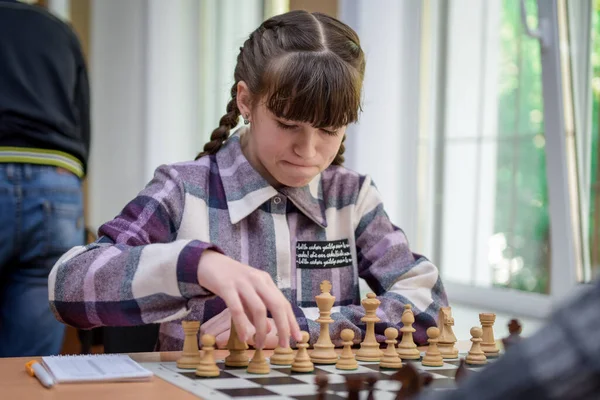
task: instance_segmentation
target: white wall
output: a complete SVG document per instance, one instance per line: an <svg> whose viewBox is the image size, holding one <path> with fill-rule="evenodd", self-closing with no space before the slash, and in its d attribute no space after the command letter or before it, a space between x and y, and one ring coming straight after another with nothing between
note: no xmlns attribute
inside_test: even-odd
<svg viewBox="0 0 600 400"><path fill-rule="evenodd" d="M363 111L358 124L349 131L346 145L347 149L346 166L359 172L371 175L383 197L385 207L392 221L403 229L410 240L416 236L417 226L417 169L420 35L420 2L387 0L374 1L362 0L343 0L339 2L340 18L354 28L360 37L367 59L364 87Z"/></svg>
<svg viewBox="0 0 600 400"><path fill-rule="evenodd" d="M91 0L91 34L90 77L92 89L92 143L89 180L90 226L95 229L104 222L113 218L144 186L151 178L156 167L162 164L193 159L200 150L224 112L230 86L233 81L233 69L237 52L245 37L260 24L262 9L260 0L245 1L241 6L233 0L214 1L210 0Z"/></svg>
<svg viewBox="0 0 600 400"><path fill-rule="evenodd" d="M256 29L262 21L262 0L222 0L218 1L208 0L201 0L200 23L203 28L199 44L201 51L201 62L198 70L201 76L198 88L200 98L199 119L199 133L196 146L200 151L209 138L211 133L218 125L218 121L225 113L226 106L230 99L230 91L234 81L234 70L239 49L252 31Z"/></svg>
<svg viewBox="0 0 600 400"><path fill-rule="evenodd" d="M92 139L88 181L89 185L90 226L96 228L102 223L114 217L121 209L143 186L145 181L144 164L145 160L146 104L146 46L147 2L144 0L110 1L95 1L91 2L90 63L90 75L92 111Z"/></svg>
<svg viewBox="0 0 600 400"><path fill-rule="evenodd" d="M198 133L199 83L200 49L198 43L200 34L199 27L199 2L195 0L147 0L147 14L146 25L147 35L145 39L146 55L146 80L142 89L145 93L145 147L144 180L150 180L156 167L164 163L171 163L193 158L197 153L195 137Z"/></svg>

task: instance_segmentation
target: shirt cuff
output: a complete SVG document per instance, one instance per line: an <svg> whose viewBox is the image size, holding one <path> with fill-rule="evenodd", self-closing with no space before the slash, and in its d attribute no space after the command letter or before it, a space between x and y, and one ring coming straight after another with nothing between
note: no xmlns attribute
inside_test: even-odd
<svg viewBox="0 0 600 400"><path fill-rule="evenodd" d="M213 244L204 242L197 240L193 240L182 249L177 260L177 274L178 286L182 297L189 299L194 297L209 296L213 296L214 294L200 285L198 281L197 271L200 259L205 250L212 250L223 254L223 251Z"/></svg>

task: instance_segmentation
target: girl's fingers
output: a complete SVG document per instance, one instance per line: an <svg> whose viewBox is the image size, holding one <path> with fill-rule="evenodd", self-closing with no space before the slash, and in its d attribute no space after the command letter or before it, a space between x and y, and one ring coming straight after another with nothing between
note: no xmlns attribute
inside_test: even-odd
<svg viewBox="0 0 600 400"><path fill-rule="evenodd" d="M274 327L272 320L273 319L267 318L267 334L271 333L273 331Z"/></svg>
<svg viewBox="0 0 600 400"><path fill-rule="evenodd" d="M264 345L264 349L274 349L277 347L279 338L276 335L272 334L268 334Z"/></svg>
<svg viewBox="0 0 600 400"><path fill-rule="evenodd" d="M200 334L210 334L216 337L220 334L230 329L231 317L230 313L228 308L222 312L201 325L200 330Z"/></svg>
<svg viewBox="0 0 600 400"><path fill-rule="evenodd" d="M262 348L265 349L271 350L276 348L278 344L278 339L277 335L274 331L268 334L267 335L264 344ZM248 342L249 345L258 348L255 344L252 338L250 338Z"/></svg>
<svg viewBox="0 0 600 400"><path fill-rule="evenodd" d="M295 335L300 335L300 330L298 326L290 304L287 300L271 280L271 284L268 284L268 289L263 296L263 300L270 311L277 329L277 332L279 336L279 342L282 347L290 344L289 343L290 334L291 334L293 330Z"/></svg>
<svg viewBox="0 0 600 400"><path fill-rule="evenodd" d="M237 292L233 291L229 291L226 295L221 296L229 309L230 314L238 335L240 341L247 342L249 337L254 336L255 329L254 327L246 315L242 302Z"/></svg>
<svg viewBox="0 0 600 400"><path fill-rule="evenodd" d="M247 312L250 316L251 321L255 331L254 341L257 348L262 348L267 334L267 310L263 302L255 290L245 290L240 293L244 305Z"/></svg>
<svg viewBox="0 0 600 400"><path fill-rule="evenodd" d="M218 253L208 252L201 257L197 273L199 283L219 296L224 300L228 308L229 316L224 312L213 318L201 326L201 333L208 333L218 336L230 329L232 320L240 340L246 342L254 335L255 347L263 348L268 333L276 330L279 334L279 340L282 346L287 345L291 334L298 342L301 338L300 330L289 302L275 284L269 274L233 260ZM208 264L213 265L221 260L220 274L214 274L215 270L209 270ZM271 313L275 327L271 326L267 321L267 309ZM215 275L219 275L220 279L216 279Z"/></svg>
<svg viewBox="0 0 600 400"><path fill-rule="evenodd" d="M290 327L290 333L293 338L298 342L301 342L302 338L302 332L299 326L295 315L290 304L288 302L288 310L287 314L288 318L288 322Z"/></svg>
<svg viewBox="0 0 600 400"><path fill-rule="evenodd" d="M217 348L222 349L226 348L227 344L229 340L230 332L230 330L226 330L228 331L223 332L216 336L216 344Z"/></svg>
<svg viewBox="0 0 600 400"><path fill-rule="evenodd" d="M267 308L271 313L272 321L275 325L278 336L278 341L281 347L289 346L291 334L297 341L301 341L301 333L295 315L289 302L268 275L265 284L266 288L262 293L262 298Z"/></svg>
<svg viewBox="0 0 600 400"><path fill-rule="evenodd" d="M276 326L277 333L279 337L279 342L282 347L286 347L286 344L289 344L290 330L290 325L288 317L285 311L285 307L279 307L279 309L271 310L271 314L273 318L273 321Z"/></svg>

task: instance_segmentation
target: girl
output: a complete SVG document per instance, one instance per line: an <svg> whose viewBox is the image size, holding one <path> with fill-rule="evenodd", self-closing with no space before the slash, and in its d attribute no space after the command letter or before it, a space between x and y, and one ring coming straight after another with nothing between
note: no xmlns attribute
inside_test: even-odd
<svg viewBox="0 0 600 400"><path fill-rule="evenodd" d="M363 278L381 302L376 332L381 335L387 326L399 326L404 304L410 303L415 313L416 342L426 342L425 330L434 324L440 306L448 305L437 269L425 257L411 253L405 234L388 220L379 194L370 178L342 168L346 125L357 121L366 60L355 31L339 21L324 14L295 11L266 20L245 42L238 56L230 102L211 138L195 161L159 167L149 185L123 209L120 215L100 228L97 243L72 249L57 262L50 275L49 294L52 309L61 321L82 328L104 325L120 326L161 323L158 350L181 350L184 336L180 319L202 320L202 333L215 334L219 347L227 343L232 319L240 338L262 349L300 339L300 329L308 331L313 344L319 335L318 310L314 299L323 280L330 280L336 300L332 312L331 337L338 346L341 329L353 328L357 342L364 336L358 278ZM242 115L245 125L232 133Z"/></svg>

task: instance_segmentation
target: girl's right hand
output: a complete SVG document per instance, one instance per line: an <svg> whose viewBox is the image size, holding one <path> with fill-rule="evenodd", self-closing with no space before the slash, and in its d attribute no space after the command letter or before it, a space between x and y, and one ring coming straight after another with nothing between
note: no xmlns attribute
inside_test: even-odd
<svg viewBox="0 0 600 400"><path fill-rule="evenodd" d="M215 346L219 349L225 349L229 340L231 329L231 315L227 307L224 311L201 324L200 329L200 337L204 334L209 334L215 336L216 342ZM263 349L275 349L279 341L275 324L272 318L267 318L267 334ZM255 345L254 340L251 336L246 344L254 347Z"/></svg>
<svg viewBox="0 0 600 400"><path fill-rule="evenodd" d="M279 335L279 344L283 347L289 346L290 335L297 341L301 341L301 333L290 303L276 286L268 273L243 264L215 251L207 250L202 253L197 270L198 283L205 288L223 299L228 308L237 331L239 339L246 342L254 336L256 348L263 348L268 330L267 309L271 314Z"/></svg>

